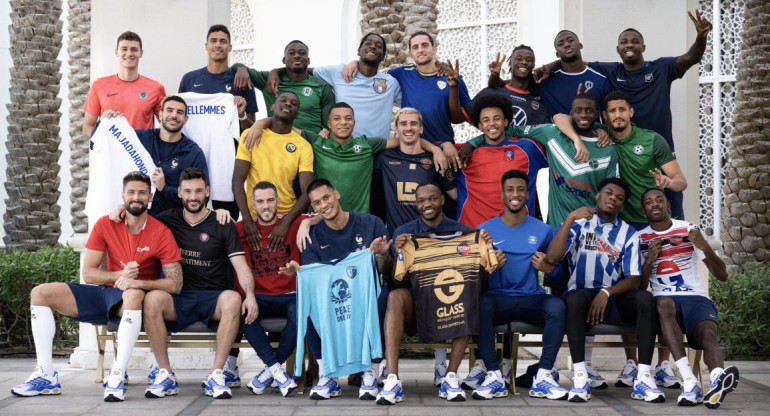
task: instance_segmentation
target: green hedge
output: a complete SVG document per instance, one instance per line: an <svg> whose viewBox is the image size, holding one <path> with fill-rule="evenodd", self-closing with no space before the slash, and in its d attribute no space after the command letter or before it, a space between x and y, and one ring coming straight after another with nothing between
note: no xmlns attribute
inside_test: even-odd
<svg viewBox="0 0 770 416"><path fill-rule="evenodd" d="M726 283L711 278L709 284L711 296L719 310L719 335L723 348L725 359L734 360L764 360L770 358L770 314L767 309L770 305L770 266L760 264L757 268L744 272L731 274Z"/></svg>
<svg viewBox="0 0 770 416"><path fill-rule="evenodd" d="M49 282L79 281L79 255L70 247L60 248L43 247L36 252L14 251L0 256L0 348L15 350L33 350L34 346L30 326L30 291L37 285ZM57 324L54 348L68 348L77 344L77 324L68 318L57 316L56 320Z"/></svg>

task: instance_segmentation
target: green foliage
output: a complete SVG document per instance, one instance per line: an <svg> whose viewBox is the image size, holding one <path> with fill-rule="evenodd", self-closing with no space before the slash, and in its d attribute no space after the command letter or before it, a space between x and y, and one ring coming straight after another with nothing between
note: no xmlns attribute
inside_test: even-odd
<svg viewBox="0 0 770 416"><path fill-rule="evenodd" d="M15 250L0 256L0 348L30 349L34 347L30 326L30 291L39 284L51 282L77 282L79 278L79 255L71 247L53 248L45 246L34 252ZM77 344L77 324L69 318L58 316L54 348L70 347Z"/></svg>
<svg viewBox="0 0 770 416"><path fill-rule="evenodd" d="M719 311L719 335L723 348L725 359L734 360L762 360L770 358L770 314L767 309L770 305L770 266L764 265L759 266L747 272L731 274L727 282L721 282L711 278L709 283L710 293Z"/></svg>

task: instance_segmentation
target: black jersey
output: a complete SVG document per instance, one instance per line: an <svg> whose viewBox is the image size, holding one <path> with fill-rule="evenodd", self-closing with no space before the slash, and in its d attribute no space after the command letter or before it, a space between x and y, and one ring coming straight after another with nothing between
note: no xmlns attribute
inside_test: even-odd
<svg viewBox="0 0 770 416"><path fill-rule="evenodd" d="M228 279L228 270L231 256L245 255L234 224L221 225L217 222L215 213L211 211L204 219L195 224L191 224L184 218L183 209L172 209L159 214L157 219L164 223L171 231L180 249L182 259L181 263L183 274L183 290L220 290L233 289Z"/></svg>

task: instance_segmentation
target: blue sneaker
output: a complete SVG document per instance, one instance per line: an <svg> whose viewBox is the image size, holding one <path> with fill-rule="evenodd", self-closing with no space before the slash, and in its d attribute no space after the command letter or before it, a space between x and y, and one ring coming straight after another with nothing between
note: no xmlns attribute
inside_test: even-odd
<svg viewBox="0 0 770 416"><path fill-rule="evenodd" d="M572 385L568 395L568 402L587 402L591 397L591 388L589 379L587 373L580 371L575 373Z"/></svg>
<svg viewBox="0 0 770 416"><path fill-rule="evenodd" d="M262 395L266 389L271 386L274 380L272 374L266 366L262 371L255 376L247 385L247 387L250 391L256 395Z"/></svg>
<svg viewBox="0 0 770 416"><path fill-rule="evenodd" d="M318 382L311 390L310 395L310 399L319 400L326 400L332 397L338 397L341 393L341 388L337 382L336 378L321 377Z"/></svg>
<svg viewBox="0 0 770 416"><path fill-rule="evenodd" d="M486 369L481 362L476 362L474 366L466 377L462 380L462 388L469 390L473 390L479 387L484 381L487 373Z"/></svg>
<svg viewBox="0 0 770 416"><path fill-rule="evenodd" d="M362 375L362 379L359 391L359 400L376 400L378 393L377 378L373 371L374 370L365 370Z"/></svg>
<svg viewBox="0 0 770 416"><path fill-rule="evenodd" d="M664 402L666 398L663 392L659 390L653 377L648 373L642 373L634 382L631 397L636 400L642 400L646 402L659 403Z"/></svg>
<svg viewBox="0 0 770 416"><path fill-rule="evenodd" d="M498 378L495 372L490 371L487 374L482 384L472 392L472 397L475 399L481 399L488 400L496 398L508 397L508 390L505 385L504 380Z"/></svg>
<svg viewBox="0 0 770 416"><path fill-rule="evenodd" d="M567 399L569 392L558 384L553 378L551 372L549 371L542 377L535 377L531 388L530 389L529 394L531 397L544 398L551 400L563 400Z"/></svg>
<svg viewBox="0 0 770 416"><path fill-rule="evenodd" d="M160 370L156 363L153 363L150 369L151 370L147 377L147 384L150 385L154 384L156 378L159 370Z"/></svg>
<svg viewBox="0 0 770 416"><path fill-rule="evenodd" d="M629 359L626 362L623 369L620 374L617 378L615 383L616 387L631 387L636 379L638 371L637 365L634 361Z"/></svg>
<svg viewBox="0 0 770 416"><path fill-rule="evenodd" d="M150 398L161 398L172 395L176 395L178 392L178 385L174 373L170 373L165 369L159 369L154 380L153 384L147 387L145 393L145 397Z"/></svg>
<svg viewBox="0 0 770 416"><path fill-rule="evenodd" d="M207 378L205 390L205 395L213 397L215 399L229 399L232 397L232 393L230 389L226 384L224 374L221 369L216 369Z"/></svg>
<svg viewBox="0 0 770 416"><path fill-rule="evenodd" d="M696 380L691 377L687 377L682 383L682 391L677 400L677 404L680 406L694 406L703 402L704 396L700 385L697 380Z"/></svg>
<svg viewBox="0 0 770 416"><path fill-rule="evenodd" d="M656 367L654 377L656 384L665 388L680 388L680 383L678 378L675 374L671 365L669 361L663 361L660 365Z"/></svg>
<svg viewBox="0 0 770 416"><path fill-rule="evenodd" d="M587 363L586 372L588 376L589 382L592 389L604 389L608 388L608 384L604 378L599 374L596 368ZM559 378L556 378L557 383Z"/></svg>
<svg viewBox="0 0 770 416"><path fill-rule="evenodd" d="M402 384L396 374L389 374L386 379L382 388L379 392L376 399L376 403L380 405L393 405L403 401L404 393L403 395Z"/></svg>
<svg viewBox="0 0 770 416"><path fill-rule="evenodd" d="M125 400L125 394L126 390L125 385L125 376L124 372L118 369L112 369L105 382L104 399L105 402L120 402Z"/></svg>
<svg viewBox="0 0 770 416"><path fill-rule="evenodd" d="M13 387L11 391L13 395L21 397L28 397L40 395L56 395L61 394L61 385L58 380L58 372L54 372L52 376L48 376L42 369L42 367L37 366L35 370L24 383Z"/></svg>
<svg viewBox="0 0 770 416"><path fill-rule="evenodd" d="M456 373L448 371L439 389L439 397L444 398L449 401L466 401L466 395L464 391L460 386L459 378L457 377Z"/></svg>
<svg viewBox="0 0 770 416"><path fill-rule="evenodd" d="M224 374L225 379L225 383L227 387L234 388L239 388L241 385L241 379L239 375L239 367L235 366L234 368L230 368L230 367L226 362L222 370Z"/></svg>
<svg viewBox="0 0 770 416"><path fill-rule="evenodd" d="M731 366L724 369L724 370L716 379L712 380L709 391L705 395L704 400L705 406L710 409L715 409L719 407L727 393L734 391L738 384L739 380L739 372L737 368L733 366Z"/></svg>
<svg viewBox="0 0 770 416"><path fill-rule="evenodd" d="M272 385L279 389L283 397L286 397L294 391L298 387L296 383L293 378L286 371L283 367L279 366L274 369L272 375L273 381Z"/></svg>

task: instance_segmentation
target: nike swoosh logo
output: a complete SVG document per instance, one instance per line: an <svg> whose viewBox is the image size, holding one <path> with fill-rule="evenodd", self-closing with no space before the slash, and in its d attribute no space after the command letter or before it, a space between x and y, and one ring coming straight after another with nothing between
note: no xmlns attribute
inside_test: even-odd
<svg viewBox="0 0 770 416"><path fill-rule="evenodd" d="M202 86L204 84L193 84L193 86L197 88L198 87Z"/></svg>
<svg viewBox="0 0 770 416"><path fill-rule="evenodd" d="M114 96L118 94L119 93L108 93L107 96L108 97Z"/></svg>
<svg viewBox="0 0 770 416"><path fill-rule="evenodd" d="M321 245L320 248L322 249L324 249L330 246L328 245Z"/></svg>
<svg viewBox="0 0 770 416"><path fill-rule="evenodd" d="M616 78L616 81L619 82L626 82L626 80L624 79Z"/></svg>
<svg viewBox="0 0 770 416"><path fill-rule="evenodd" d="M505 240L502 240L498 242L493 242L494 245L498 245L503 243Z"/></svg>
<svg viewBox="0 0 770 416"><path fill-rule="evenodd" d="M322 147L323 150L332 150L331 148L324 145Z"/></svg>

